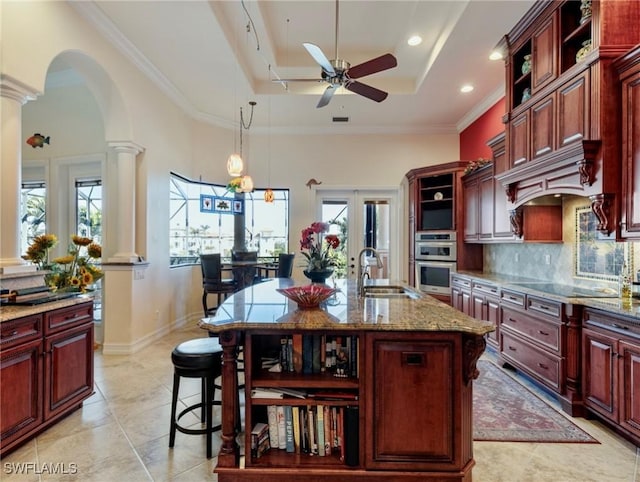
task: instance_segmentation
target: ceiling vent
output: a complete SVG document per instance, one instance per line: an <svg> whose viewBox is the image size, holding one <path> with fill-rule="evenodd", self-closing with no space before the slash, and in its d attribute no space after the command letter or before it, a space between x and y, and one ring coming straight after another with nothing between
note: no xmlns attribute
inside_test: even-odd
<svg viewBox="0 0 640 482"><path fill-rule="evenodd" d="M334 123L345 123L349 122L349 117L345 116L335 116L331 118Z"/></svg>

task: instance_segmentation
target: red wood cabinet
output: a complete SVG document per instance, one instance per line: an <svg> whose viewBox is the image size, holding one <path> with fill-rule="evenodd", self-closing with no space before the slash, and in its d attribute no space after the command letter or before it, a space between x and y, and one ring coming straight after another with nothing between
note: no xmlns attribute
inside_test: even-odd
<svg viewBox="0 0 640 482"><path fill-rule="evenodd" d="M640 238L640 199L637 194L640 189L640 47L635 49L621 59L617 64L621 79L622 97L622 182L623 197L621 221L621 237L629 239L635 239Z"/></svg>
<svg viewBox="0 0 640 482"><path fill-rule="evenodd" d="M0 323L2 333L0 363L0 454L4 455L51 425L71 411L80 407L83 401L93 394L93 301L87 301L75 305Z"/></svg>
<svg viewBox="0 0 640 482"><path fill-rule="evenodd" d="M583 379L584 403L588 410L608 420L613 427L636 443L640 445L640 333L634 320L626 320L623 316L615 315L588 308L586 308L583 317Z"/></svg>

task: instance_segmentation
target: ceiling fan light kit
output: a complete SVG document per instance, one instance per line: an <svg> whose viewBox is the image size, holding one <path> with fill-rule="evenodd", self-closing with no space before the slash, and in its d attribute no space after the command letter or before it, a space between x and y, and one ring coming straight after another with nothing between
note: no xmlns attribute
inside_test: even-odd
<svg viewBox="0 0 640 482"><path fill-rule="evenodd" d="M337 0L336 1L335 48L335 56L333 60L329 60L321 49L313 43L303 43L304 47L311 56L321 67L321 79L278 79L279 82L290 82L315 80L329 83L317 105L317 109L323 107L329 103L335 92L340 86L348 90L377 102L381 102L387 98L388 93L376 88L353 80L396 67L398 62L390 52L352 67L348 61L339 58L338 51L339 5Z"/></svg>

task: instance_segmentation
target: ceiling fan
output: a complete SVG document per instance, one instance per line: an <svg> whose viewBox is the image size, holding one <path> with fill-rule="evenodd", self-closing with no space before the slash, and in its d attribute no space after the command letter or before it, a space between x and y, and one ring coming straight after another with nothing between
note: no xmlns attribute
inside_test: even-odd
<svg viewBox="0 0 640 482"><path fill-rule="evenodd" d="M339 9L338 0L336 0L335 49L335 57L330 61L317 45L310 43L303 43L304 47L317 63L322 67L321 79L279 79L278 82L304 81L323 81L329 83L318 103L317 108L327 106L336 90L340 87L380 103L387 98L388 93L355 80L372 74L392 68L397 66L397 60L392 54L388 53L352 67L349 62L339 58L338 53L338 39Z"/></svg>

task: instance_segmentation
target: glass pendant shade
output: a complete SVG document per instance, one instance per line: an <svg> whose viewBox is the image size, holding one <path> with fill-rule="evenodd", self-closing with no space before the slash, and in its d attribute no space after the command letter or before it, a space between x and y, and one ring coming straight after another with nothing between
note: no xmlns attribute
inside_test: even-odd
<svg viewBox="0 0 640 482"><path fill-rule="evenodd" d="M242 174L243 166L243 161L240 155L236 153L230 155L227 161L227 170L229 175L233 177L237 177Z"/></svg>
<svg viewBox="0 0 640 482"><path fill-rule="evenodd" d="M240 185L241 191L247 193L252 192L254 188L254 184L252 179L250 175L246 175L242 177Z"/></svg>
<svg viewBox="0 0 640 482"><path fill-rule="evenodd" d="M265 202L270 203L274 202L274 193L272 189L268 188L265 192L264 194L264 198Z"/></svg>

